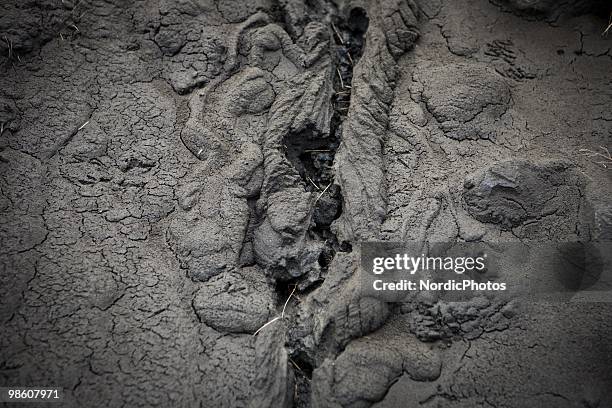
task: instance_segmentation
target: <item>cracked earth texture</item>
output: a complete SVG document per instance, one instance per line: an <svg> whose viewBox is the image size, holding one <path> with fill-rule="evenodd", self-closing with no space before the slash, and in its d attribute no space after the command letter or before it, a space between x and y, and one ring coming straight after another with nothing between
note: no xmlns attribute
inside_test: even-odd
<svg viewBox="0 0 612 408"><path fill-rule="evenodd" d="M510 302L483 296L464 303L420 298L399 305L361 296L358 275L360 241L482 241L611 239L612 235L611 171L580 150L612 145L612 40L603 35L611 10L608 2L533 0L145 0L6 0L0 8L0 386L57 386L65 388L65 407L555 407L612 407L612 303Z"/></svg>

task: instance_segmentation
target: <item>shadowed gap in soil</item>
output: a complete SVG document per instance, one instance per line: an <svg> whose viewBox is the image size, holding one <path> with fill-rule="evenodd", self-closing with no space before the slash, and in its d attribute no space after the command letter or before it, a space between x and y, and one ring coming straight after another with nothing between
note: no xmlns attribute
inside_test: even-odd
<svg viewBox="0 0 612 408"><path fill-rule="evenodd" d="M314 222L309 231L317 239L326 243L319 259L321 270L321 279L317 284L300 291L300 295L310 292L320 285L325 277L328 267L337 252L350 252L352 248L350 242L339 242L336 236L331 230L331 225L342 213L343 198L340 186L334 183L333 165L336 152L340 144L342 132L342 125L349 111L354 66L362 55L369 21L365 11L360 8L355 8L350 11L348 19L333 17L331 27L335 45L334 49L335 53L334 94L332 98L333 112L330 125L330 135L317 134L312 128L299 133L287 135L284 142L286 156L299 172L309 191L317 193L313 217ZM296 384L294 402L296 407L306 407L310 405L310 385L313 369L313 360L297 341L290 340L292 352L290 358L296 374ZM278 282L277 291L283 299L287 299L299 281ZM298 338L306 333L292 333L289 337Z"/></svg>

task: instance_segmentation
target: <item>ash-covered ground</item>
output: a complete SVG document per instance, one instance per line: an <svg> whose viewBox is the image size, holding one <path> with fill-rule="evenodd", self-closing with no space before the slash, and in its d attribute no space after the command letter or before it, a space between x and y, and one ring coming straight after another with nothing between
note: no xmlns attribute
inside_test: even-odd
<svg viewBox="0 0 612 408"><path fill-rule="evenodd" d="M427 296L396 304L361 295L359 275L361 241L575 241L612 238L612 160L604 148L612 148L612 39L603 34L612 10L608 2L533 0L243 0L48 0L28 1L6 0L0 8L0 386L62 386L68 407L555 407L612 407L612 304L607 302L542 302L481 296L465 302L448 302Z"/></svg>

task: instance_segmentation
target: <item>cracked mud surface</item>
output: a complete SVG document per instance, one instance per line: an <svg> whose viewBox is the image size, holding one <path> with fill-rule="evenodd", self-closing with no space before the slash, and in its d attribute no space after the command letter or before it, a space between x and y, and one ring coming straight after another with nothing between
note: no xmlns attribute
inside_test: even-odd
<svg viewBox="0 0 612 408"><path fill-rule="evenodd" d="M360 241L582 240L612 238L611 172L579 151L612 145L612 40L601 35L611 10L605 2L530 0L226 1L9 0L0 6L0 386L62 386L68 406L351 407L612 407L612 303L529 302L480 297L467 302L445 302L423 297L399 305L361 296L358 275Z"/></svg>

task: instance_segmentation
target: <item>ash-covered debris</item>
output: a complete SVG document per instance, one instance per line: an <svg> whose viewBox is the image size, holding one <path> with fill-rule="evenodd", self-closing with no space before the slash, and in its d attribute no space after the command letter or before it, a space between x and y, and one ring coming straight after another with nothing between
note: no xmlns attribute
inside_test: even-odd
<svg viewBox="0 0 612 408"><path fill-rule="evenodd" d="M610 40L601 35L609 23L609 10L601 2L498 0L361 0L87 1L9 1L0 5L0 321L0 386L55 385L64 388L66 406L363 407L433 406L454 407L611 406L610 315L608 304L535 302L492 296L452 302L430 293L416 295L403 303L389 303L362 294L360 241L418 242L580 240L610 237L610 173L590 152L610 149ZM565 286L590 282L585 276L563 276Z"/></svg>

